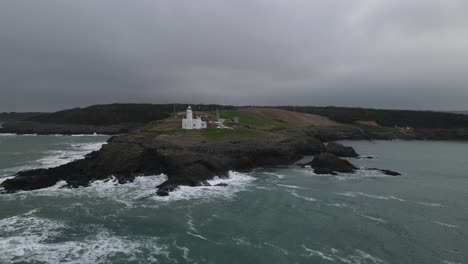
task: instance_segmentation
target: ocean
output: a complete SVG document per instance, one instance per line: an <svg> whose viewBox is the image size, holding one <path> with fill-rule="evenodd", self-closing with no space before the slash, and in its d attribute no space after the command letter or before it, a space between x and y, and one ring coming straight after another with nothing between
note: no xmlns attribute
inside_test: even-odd
<svg viewBox="0 0 468 264"><path fill-rule="evenodd" d="M319 176L314 174L310 168L284 167L259 169L246 174L231 171L229 179L213 179L211 183L228 183L226 187L218 186L182 187L167 197L155 196L155 187L167 178L163 175L139 177L132 183L120 185L111 180L94 182L90 187L74 189L61 188L64 183L42 190L0 195L0 263L345 263L350 264L373 263L440 263L445 264L468 263L468 144L459 142L391 141L348 141L342 143L353 146L361 155L371 155L374 159L350 159L361 169L354 175ZM103 136L47 136L2 134L0 138L0 182L20 170L65 164L101 147L109 137ZM374 167L399 171L403 176L395 177L364 169Z"/></svg>

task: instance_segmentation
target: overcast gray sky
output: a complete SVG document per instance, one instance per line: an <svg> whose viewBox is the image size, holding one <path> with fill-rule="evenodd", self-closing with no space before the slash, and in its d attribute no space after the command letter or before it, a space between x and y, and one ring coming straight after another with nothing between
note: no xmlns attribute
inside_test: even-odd
<svg viewBox="0 0 468 264"><path fill-rule="evenodd" d="M0 5L0 111L49 111L101 103L126 102L166 103L170 102L275 105L327 105L390 108L446 110L468 109L468 1L464 0L216 0L86 0L68 1L46 0L1 0Z"/></svg>

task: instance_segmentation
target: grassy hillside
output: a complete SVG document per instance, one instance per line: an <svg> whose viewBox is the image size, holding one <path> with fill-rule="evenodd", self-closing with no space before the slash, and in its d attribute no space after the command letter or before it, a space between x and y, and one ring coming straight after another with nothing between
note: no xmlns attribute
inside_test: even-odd
<svg viewBox="0 0 468 264"><path fill-rule="evenodd" d="M328 126L329 125L338 125L338 123L332 121L327 118L315 115L300 113L278 109L270 108L259 108L254 107L250 108L240 108L237 110L225 110L220 112L220 117L226 119L232 120L235 117L239 117L239 125L246 126L257 129L270 129L281 128L302 127L322 125ZM231 122L227 122L227 125L237 125Z"/></svg>
<svg viewBox="0 0 468 264"><path fill-rule="evenodd" d="M284 106L278 108L289 110L294 110L298 112L314 114L327 117L335 121L343 123L354 123L360 121L372 121L382 126L391 127L397 126L402 127L409 126L415 128L444 128L448 129L459 128L468 128L468 115L449 113L425 111L393 110L366 109L362 108L328 107L300 107Z"/></svg>

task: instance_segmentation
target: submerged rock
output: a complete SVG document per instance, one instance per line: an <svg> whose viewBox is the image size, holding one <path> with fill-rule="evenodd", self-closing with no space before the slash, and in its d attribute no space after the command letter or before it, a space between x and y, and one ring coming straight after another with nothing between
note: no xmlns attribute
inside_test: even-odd
<svg viewBox="0 0 468 264"><path fill-rule="evenodd" d="M344 173L354 173L357 168L352 164L348 161L340 158L331 153L322 153L316 156L315 156L313 160L308 164L314 169L314 173L321 174L336 174L337 172Z"/></svg>
<svg viewBox="0 0 468 264"><path fill-rule="evenodd" d="M356 153L356 152L352 147L341 145L343 144L335 143L328 143L326 147L327 148L327 152L331 153L339 157L350 157L355 158L360 156Z"/></svg>
<svg viewBox="0 0 468 264"><path fill-rule="evenodd" d="M373 170L380 171L382 173L386 175L393 176L401 176L401 173L394 171L385 169L371 168L368 170Z"/></svg>
<svg viewBox="0 0 468 264"><path fill-rule="evenodd" d="M375 159L375 156L367 155L361 155L357 158L360 159Z"/></svg>

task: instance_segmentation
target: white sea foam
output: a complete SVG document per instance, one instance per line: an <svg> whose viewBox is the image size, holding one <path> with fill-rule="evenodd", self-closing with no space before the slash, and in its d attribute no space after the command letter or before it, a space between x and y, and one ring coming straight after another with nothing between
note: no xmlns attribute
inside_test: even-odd
<svg viewBox="0 0 468 264"><path fill-rule="evenodd" d="M277 184L276 184L277 186L293 189L307 189L305 188L293 185Z"/></svg>
<svg viewBox="0 0 468 264"><path fill-rule="evenodd" d="M189 229L190 230L194 232L198 232L198 231L195 226L193 219L193 218L190 213L188 216L187 224Z"/></svg>
<svg viewBox="0 0 468 264"><path fill-rule="evenodd" d="M233 237L232 239L236 244L237 245L251 246L252 245L248 240L247 238L243 237Z"/></svg>
<svg viewBox="0 0 468 264"><path fill-rule="evenodd" d="M149 258L156 259L167 258L168 253L165 246L160 246L157 238L147 237L138 237L132 240L122 237L117 236L103 228L97 228L93 234L85 237L82 241L78 241L70 240L68 232L72 232L65 222L37 217L34 210L25 214L11 217L0 220L0 229L2 233L0 237L0 263L10 263L14 262L29 263L33 262L44 263L69 263L73 264L84 263L107 263L112 262L108 259L116 255L124 256L128 259L134 259L143 255L143 250L150 253Z"/></svg>
<svg viewBox="0 0 468 264"><path fill-rule="evenodd" d="M326 205L335 207L344 208L348 207L350 206L344 203L329 203Z"/></svg>
<svg viewBox="0 0 468 264"><path fill-rule="evenodd" d="M100 136L109 136L104 134L92 133L94 134L73 134L69 136L78 137L85 137Z"/></svg>
<svg viewBox="0 0 468 264"><path fill-rule="evenodd" d="M273 244L266 242L264 242L264 244L273 248L279 251L283 254L285 255L289 255L288 251L283 248Z"/></svg>
<svg viewBox="0 0 468 264"><path fill-rule="evenodd" d="M207 241L209 240L205 237L201 235L190 232L185 232L189 235L203 240L207 240Z"/></svg>
<svg viewBox="0 0 468 264"><path fill-rule="evenodd" d="M119 184L115 178L103 180L94 181L87 187L82 187L73 189L65 188L66 182L62 180L52 187L26 192L21 192L5 195L4 198L17 199L26 199L32 196L43 196L66 197L78 196L97 197L115 201L131 207L137 204L143 206L159 206L168 202L186 200L232 199L239 192L245 190L255 178L245 174L234 172L229 172L229 178L222 179L216 178L212 180L208 181L212 186L199 186L195 187L181 186L176 190L171 192L169 196L161 197L156 195L156 189L155 187L167 180L167 176L163 175L146 176L136 177L133 182L124 184ZM220 183L224 183L228 186L213 186Z"/></svg>
<svg viewBox="0 0 468 264"><path fill-rule="evenodd" d="M440 203L432 203L422 202L418 202L418 204L419 204L431 207L441 207L444 206Z"/></svg>
<svg viewBox="0 0 468 264"><path fill-rule="evenodd" d="M445 260L442 260L442 263L447 264L463 264L461 262L457 262Z"/></svg>
<svg viewBox="0 0 468 264"><path fill-rule="evenodd" d="M20 166L15 167L7 168L0 170L0 175L11 175L16 173L20 171L43 168L48 168L60 166L76 160L83 159L85 155L93 151L99 150L107 142L95 142L91 143L75 144L70 145L70 149L66 150L52 150L45 152L45 156L39 159Z"/></svg>
<svg viewBox="0 0 468 264"><path fill-rule="evenodd" d="M360 196L380 200L394 200L402 202L406 202L407 201L403 199L395 196L390 195L390 196L375 195L362 192L345 192L341 193L335 193L335 194L348 197L352 197L354 198Z"/></svg>
<svg viewBox="0 0 468 264"><path fill-rule="evenodd" d="M10 133L0 133L0 137L5 136L15 136L18 134Z"/></svg>
<svg viewBox="0 0 468 264"><path fill-rule="evenodd" d="M356 194L363 196L375 199L383 200L387 200L391 199L390 197L377 195L373 195L361 192L359 192Z"/></svg>
<svg viewBox="0 0 468 264"><path fill-rule="evenodd" d="M175 191L171 192L169 196L160 197L155 195L150 198L152 200L167 202L185 200L189 200L196 199L200 200L221 199L219 198L228 199L232 199L238 192L245 191L248 186L256 179L249 175L241 173L231 171L228 178L216 178L207 182L212 186L196 186L198 187L181 186ZM227 184L227 186L214 186L218 184Z"/></svg>
<svg viewBox="0 0 468 264"><path fill-rule="evenodd" d="M294 196L301 199L308 201L314 202L318 201L317 199L310 197L303 196L298 194L297 192L293 191L287 191L290 193Z"/></svg>
<svg viewBox="0 0 468 264"><path fill-rule="evenodd" d="M309 248L302 244L302 248L306 251L306 255L302 256L309 257L319 257L327 261L331 262L335 262L351 264L362 264L366 263L381 264L387 263L381 259L374 256L359 249L355 249L351 252L346 252L342 250L339 250L335 248L331 248L328 253L314 249Z"/></svg>
<svg viewBox="0 0 468 264"><path fill-rule="evenodd" d="M360 214L360 216L361 216L368 219L381 223L386 223L386 221L380 218L376 217L374 217L367 215Z"/></svg>
<svg viewBox="0 0 468 264"><path fill-rule="evenodd" d="M352 198L356 197L356 193L352 192L345 192L343 193L335 193L335 194L348 197L354 197Z"/></svg>
<svg viewBox="0 0 468 264"><path fill-rule="evenodd" d="M332 257L320 251L311 249L307 247L304 245L302 245L302 246L307 253L308 258L309 257L314 256L319 257L325 260L326 260L333 262L337 262Z"/></svg>
<svg viewBox="0 0 468 264"><path fill-rule="evenodd" d="M396 200L401 202L405 202L407 200L398 197L392 196L387 196L391 199Z"/></svg>
<svg viewBox="0 0 468 264"><path fill-rule="evenodd" d="M190 253L190 249L186 247L178 245L175 240L173 243L173 244L175 247L176 248L182 252L182 257L183 257L185 261L190 262L192 262L192 260L189 255Z"/></svg>
<svg viewBox="0 0 468 264"><path fill-rule="evenodd" d="M262 186L255 186L256 189L268 190L272 190L274 189Z"/></svg>
<svg viewBox="0 0 468 264"><path fill-rule="evenodd" d="M38 166L42 168L54 167L58 166L80 159L84 158L85 155L93 151L99 150L106 142L100 142L98 143L72 144L72 149L68 150L53 150L48 152L49 155L37 161L40 165Z"/></svg>
<svg viewBox="0 0 468 264"><path fill-rule="evenodd" d="M458 228L458 226L442 222L436 221L431 221L434 223L445 227L454 228Z"/></svg>
<svg viewBox="0 0 468 264"><path fill-rule="evenodd" d="M277 179L282 179L286 176L285 175L277 173L271 172L265 172L263 174L269 175L279 178Z"/></svg>

